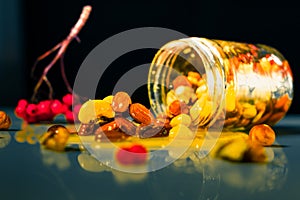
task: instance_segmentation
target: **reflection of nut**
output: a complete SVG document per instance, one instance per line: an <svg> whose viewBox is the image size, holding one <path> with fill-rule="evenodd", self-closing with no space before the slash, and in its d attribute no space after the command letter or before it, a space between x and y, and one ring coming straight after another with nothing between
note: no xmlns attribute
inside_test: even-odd
<svg viewBox="0 0 300 200"><path fill-rule="evenodd" d="M10 143L11 137L9 133L7 132L0 132L0 148L4 148L5 147Z"/></svg>
<svg viewBox="0 0 300 200"><path fill-rule="evenodd" d="M11 125L11 120L9 116L3 111L0 111L0 130L4 130L8 129Z"/></svg>

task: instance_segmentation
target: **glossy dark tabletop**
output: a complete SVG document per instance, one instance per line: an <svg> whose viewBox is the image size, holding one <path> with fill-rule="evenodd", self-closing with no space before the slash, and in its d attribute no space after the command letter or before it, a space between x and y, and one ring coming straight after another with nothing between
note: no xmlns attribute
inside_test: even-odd
<svg viewBox="0 0 300 200"><path fill-rule="evenodd" d="M51 124L24 126L21 120L14 116L12 109L6 108L0 108L6 110L13 120L13 124L9 131L0 131L0 200L15 199L62 199L66 200L77 199L102 199L106 200L133 199L153 200L180 199L194 200L215 199L281 199L299 199L300 179L300 115L288 115L274 127L277 134L276 145L271 147L274 153L274 159L268 164L248 163L233 163L228 161L210 158L198 159L179 159L169 166L153 172L138 174L127 173L112 169L94 159L86 152L74 149L66 152L57 152L41 148L35 136L46 131Z"/></svg>

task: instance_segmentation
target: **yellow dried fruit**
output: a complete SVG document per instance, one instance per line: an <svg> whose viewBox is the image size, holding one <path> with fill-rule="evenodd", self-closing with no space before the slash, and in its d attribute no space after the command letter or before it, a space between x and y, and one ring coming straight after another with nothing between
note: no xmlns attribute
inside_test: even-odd
<svg viewBox="0 0 300 200"><path fill-rule="evenodd" d="M244 115L242 116L248 119L254 118L257 114L257 111L254 105L251 105L251 106L244 108L243 113L242 115Z"/></svg>
<svg viewBox="0 0 300 200"><path fill-rule="evenodd" d="M173 138L175 137L181 139L192 139L194 137L194 133L187 127L184 125L178 125L176 126L171 129L170 128L169 137Z"/></svg>
<svg viewBox="0 0 300 200"><path fill-rule="evenodd" d="M99 117L103 116L108 118L112 118L115 116L115 112L112 109L111 104L103 100L89 100L82 105L78 114L78 119L79 119L81 123L87 124Z"/></svg>
<svg viewBox="0 0 300 200"><path fill-rule="evenodd" d="M178 100L179 99L181 101L185 102L187 104L189 103L191 99L193 99L197 98L194 92L194 89L188 86L178 86L175 90L175 94Z"/></svg>
<svg viewBox="0 0 300 200"><path fill-rule="evenodd" d="M225 96L226 110L228 112L233 112L235 110L236 106L236 96L234 88L232 84L229 84L226 90Z"/></svg>
<svg viewBox="0 0 300 200"><path fill-rule="evenodd" d="M105 96L107 97L103 98L103 101L105 101L111 104L114 96L112 95L108 95L110 96Z"/></svg>
<svg viewBox="0 0 300 200"><path fill-rule="evenodd" d="M174 127L178 125L184 125L188 127L189 125L190 127L191 121L191 117L189 115L185 114L180 114L178 115L171 120L170 123L171 126Z"/></svg>

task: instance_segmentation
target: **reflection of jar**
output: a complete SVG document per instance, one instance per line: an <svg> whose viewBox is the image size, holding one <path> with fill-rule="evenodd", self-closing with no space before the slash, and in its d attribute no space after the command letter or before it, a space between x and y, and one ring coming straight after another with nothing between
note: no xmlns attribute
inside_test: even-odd
<svg viewBox="0 0 300 200"><path fill-rule="evenodd" d="M203 38L194 38L189 38L172 41L163 46L158 52L152 62L148 78L148 89L151 107L156 114L167 112L170 117L168 111L172 102L176 100L181 102L181 108L188 108L187 114L191 116L194 125L201 127L212 127L222 126L224 121L224 127L232 129L243 128L249 128L256 124L266 123L272 125L279 121L285 115L289 108L293 97L293 79L291 70L287 61L278 51L271 47L259 44L256 45L218 40L211 40ZM185 77L192 84L190 85L184 82ZM192 72L198 72L201 76L194 76Z"/></svg>

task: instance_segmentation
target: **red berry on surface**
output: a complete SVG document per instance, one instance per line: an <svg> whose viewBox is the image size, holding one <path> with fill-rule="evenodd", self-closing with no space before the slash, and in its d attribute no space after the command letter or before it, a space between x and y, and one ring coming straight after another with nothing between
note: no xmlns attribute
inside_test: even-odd
<svg viewBox="0 0 300 200"><path fill-rule="evenodd" d="M116 158L119 163L125 165L139 165L144 164L147 160L147 150L143 145L135 144L130 147L124 147L118 150L117 155L116 153Z"/></svg>
<svg viewBox="0 0 300 200"><path fill-rule="evenodd" d="M26 107L26 114L31 117L35 117L37 115L38 109L36 105L31 103Z"/></svg>
<svg viewBox="0 0 300 200"><path fill-rule="evenodd" d="M28 101L25 99L20 99L18 102L17 106L20 107L26 107L28 105Z"/></svg>
<svg viewBox="0 0 300 200"><path fill-rule="evenodd" d="M67 105L67 106L71 106L73 102L73 95L69 93L65 95L64 95L62 99L63 103Z"/></svg>
<svg viewBox="0 0 300 200"><path fill-rule="evenodd" d="M74 122L74 115L72 111L68 110L69 111L65 112L65 115L67 122L72 123Z"/></svg>
<svg viewBox="0 0 300 200"><path fill-rule="evenodd" d="M50 115L52 114L52 112L50 108L51 102L50 100L46 100L39 102L37 106L39 115L41 114L45 114Z"/></svg>
<svg viewBox="0 0 300 200"><path fill-rule="evenodd" d="M124 165L128 165L133 164L133 156L130 155L133 154L129 152L129 148L122 147L124 148L120 148L117 152L116 155L116 159L120 164Z"/></svg>
<svg viewBox="0 0 300 200"><path fill-rule="evenodd" d="M15 109L15 113L17 117L24 118L26 115L26 107L24 106L17 106Z"/></svg>
<svg viewBox="0 0 300 200"><path fill-rule="evenodd" d="M56 99L52 101L50 108L53 114L55 115L63 113L63 104L58 100Z"/></svg>

